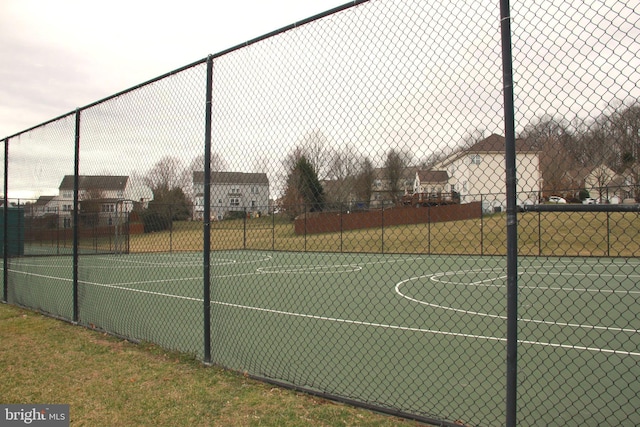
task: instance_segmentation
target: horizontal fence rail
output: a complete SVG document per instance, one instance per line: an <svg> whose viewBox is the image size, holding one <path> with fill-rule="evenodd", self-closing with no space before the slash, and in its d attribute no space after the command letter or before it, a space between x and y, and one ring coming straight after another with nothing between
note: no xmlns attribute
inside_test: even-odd
<svg viewBox="0 0 640 427"><path fill-rule="evenodd" d="M4 139L4 193L2 211L3 301L133 340L146 340L264 381L440 426L596 426L640 425L640 320L640 203L640 37L640 10L631 1L534 1L496 2L370 0L352 2L203 59Z"/></svg>

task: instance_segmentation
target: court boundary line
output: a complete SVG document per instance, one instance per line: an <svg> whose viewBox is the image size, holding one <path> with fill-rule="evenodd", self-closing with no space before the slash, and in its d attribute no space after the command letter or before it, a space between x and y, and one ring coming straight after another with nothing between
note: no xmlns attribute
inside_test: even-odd
<svg viewBox="0 0 640 427"><path fill-rule="evenodd" d="M431 303L413 298L400 292L400 286L406 283L417 279L428 278L430 281L437 276L441 277L449 273L456 273L456 271L430 274L417 276L398 282L395 286L395 292L403 298L419 304L454 312L507 321L507 316L480 312L462 309ZM599 330L630 333L635 334L640 333L640 330L636 329L582 324L577 324L562 322L523 318L518 317L518 322L577 328L592 330ZM488 280L467 283L461 282L438 282L444 284L450 284L466 286L475 286ZM579 289L570 289L546 287L541 288L526 286L523 288L532 289L552 290L575 291ZM631 293L640 295L640 291L629 291L621 293L627 294ZM482 270L459 270L458 272L478 272ZM507 278L500 276L490 280L492 281ZM501 287L497 285L481 285L487 287ZM608 293L615 293L614 290Z"/></svg>
<svg viewBox="0 0 640 427"><path fill-rule="evenodd" d="M267 313L346 324L350 324L371 327L422 333L434 335L449 336L499 342L506 342L506 337L497 337L449 331L444 331L362 321L286 311L211 300L211 304ZM594 352L635 357L640 357L640 352L564 344L558 343L524 340L518 339L519 344ZM154 291L131 288L114 284L107 284L80 280L79 283L87 285L163 297L203 303L204 299ZM9 269L10 272L48 279L60 280L72 283L72 279L46 275ZM149 283L161 283L167 281L202 280L202 276L198 277L123 283L119 285L129 285ZM257 270L253 272L244 274L233 274L221 276L212 276L212 278L230 278L243 276L268 274ZM370 265L412 260L408 259L365 263ZM403 280L395 285L395 290L401 284L413 279L430 276L429 274ZM396 291L402 298L409 299L421 304L426 304L406 296ZM438 306L436 307L469 313L475 312ZM249 263L270 260L271 256L266 259L249 261ZM505 316L491 315L503 320ZM604 327L599 328L616 331L616 329ZM554 325L564 326L559 323L553 322ZM637 329L628 331L638 333ZM597 329L590 325L589 329ZM518 319L518 321L525 321L525 319Z"/></svg>

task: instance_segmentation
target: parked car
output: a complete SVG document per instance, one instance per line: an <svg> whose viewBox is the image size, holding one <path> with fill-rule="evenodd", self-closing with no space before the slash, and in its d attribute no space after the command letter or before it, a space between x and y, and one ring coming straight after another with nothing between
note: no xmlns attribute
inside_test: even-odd
<svg viewBox="0 0 640 427"><path fill-rule="evenodd" d="M549 197L549 201L550 203L565 204L566 202L566 200L564 198L557 196L551 196Z"/></svg>
<svg viewBox="0 0 640 427"><path fill-rule="evenodd" d="M587 198L583 200L582 203L583 204L587 205L596 204L596 200L593 198Z"/></svg>

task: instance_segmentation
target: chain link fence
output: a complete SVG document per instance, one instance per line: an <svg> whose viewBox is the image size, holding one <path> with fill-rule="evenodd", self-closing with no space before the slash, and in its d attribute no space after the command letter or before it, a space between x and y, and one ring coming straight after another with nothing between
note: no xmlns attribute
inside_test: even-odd
<svg viewBox="0 0 640 427"><path fill-rule="evenodd" d="M360 0L189 65L5 139L3 233L4 301L134 340L150 341L270 382L437 425L495 426L500 425L640 425L639 215L640 79L640 9L631 1L514 1L506 18L493 2ZM508 81L503 46L513 45L513 109L504 95ZM505 112L515 114L515 137L512 141ZM500 38L506 19L512 24L507 40ZM508 182L510 161L515 165L516 180Z"/></svg>

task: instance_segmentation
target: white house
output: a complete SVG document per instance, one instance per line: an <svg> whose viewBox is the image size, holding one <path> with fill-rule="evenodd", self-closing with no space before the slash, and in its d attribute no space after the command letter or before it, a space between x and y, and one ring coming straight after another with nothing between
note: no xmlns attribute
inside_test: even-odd
<svg viewBox="0 0 640 427"><path fill-rule="evenodd" d="M210 205L212 219L222 220L230 212L246 212L252 215L269 212L269 181L265 173L224 172L216 171L211 173L211 193ZM196 170L193 174L193 181L195 198L194 219L202 220L204 216L204 172Z"/></svg>
<svg viewBox="0 0 640 427"><path fill-rule="evenodd" d="M91 176L79 175L78 180L78 197L81 210L83 203L89 203L96 204L100 225L112 225L117 221L116 216L130 212L133 208L133 203L128 197L127 192L128 176ZM55 203L55 208L59 215L61 226L70 227L72 223L74 191L74 175L65 175L59 187L59 193L50 204Z"/></svg>
<svg viewBox="0 0 640 427"><path fill-rule="evenodd" d="M631 167L619 174L604 164L601 164L592 168L588 169L584 179L584 187L589 193L589 197L597 200L601 203L609 203L616 204L621 202L626 199L635 199L637 191L638 172L637 167Z"/></svg>
<svg viewBox="0 0 640 427"><path fill-rule="evenodd" d="M26 215L33 217L41 217L50 214L57 214L58 212L57 202L55 200L55 196L40 196L37 201L27 206L27 210Z"/></svg>
<svg viewBox="0 0 640 427"><path fill-rule="evenodd" d="M413 193L439 194L437 193L447 192L447 185L449 182L449 177L447 171L439 170L421 170L416 172L413 189Z"/></svg>
<svg viewBox="0 0 640 427"><path fill-rule="evenodd" d="M466 149L455 153L435 164L431 171L442 171L448 173L448 182L445 191L459 193L461 202L483 201L485 209L497 210L506 208L505 138L495 133ZM518 139L516 143L516 152L517 196L519 204L533 203L538 199L542 184L542 177L540 172L539 153L535 150L524 140Z"/></svg>

